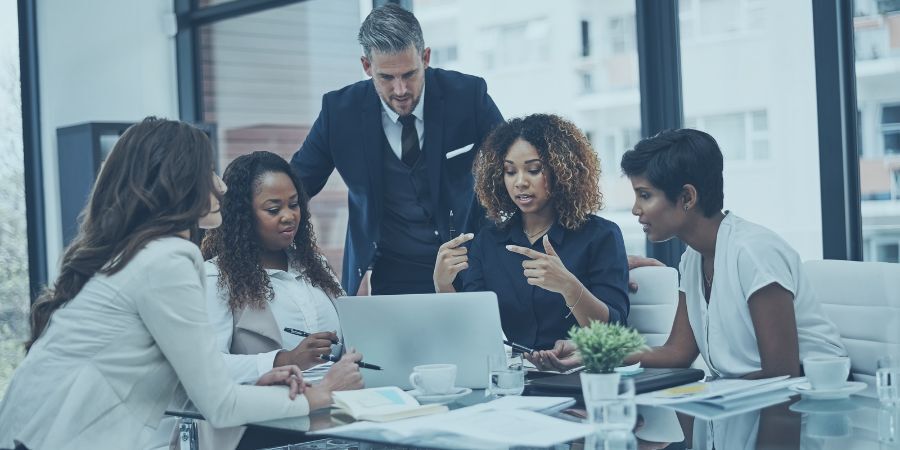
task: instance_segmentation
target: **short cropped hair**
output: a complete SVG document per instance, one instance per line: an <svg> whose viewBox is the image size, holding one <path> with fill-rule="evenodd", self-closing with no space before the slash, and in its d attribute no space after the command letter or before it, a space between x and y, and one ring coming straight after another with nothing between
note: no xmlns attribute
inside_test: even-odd
<svg viewBox="0 0 900 450"><path fill-rule="evenodd" d="M388 3L371 11L361 25L358 35L358 40L362 47L366 58L371 59L373 49L386 54L396 54L404 51L413 45L421 56L424 52L424 43L423 34L419 22L411 12L393 3Z"/></svg>
<svg viewBox="0 0 900 450"><path fill-rule="evenodd" d="M723 185L723 155L715 139L705 132L693 129L665 130L652 137L644 139L623 155L621 167L627 177L643 176L655 187L663 191L670 202L675 203L685 184L689 184L694 186L698 193L698 204L705 217L709 217L722 210L724 198Z"/></svg>
<svg viewBox="0 0 900 450"><path fill-rule="evenodd" d="M511 218L519 211L507 192L504 179L504 158L513 144L520 139L534 146L539 155L548 179L548 186L558 220L566 229L578 229L588 220L589 216L603 207L603 198L598 184L601 171L599 159L585 135L572 123L558 116L550 114L534 114L521 118L515 118L497 126L487 137L481 147L473 168L475 179L475 191L479 201L486 211L487 217L501 228L506 226Z"/></svg>

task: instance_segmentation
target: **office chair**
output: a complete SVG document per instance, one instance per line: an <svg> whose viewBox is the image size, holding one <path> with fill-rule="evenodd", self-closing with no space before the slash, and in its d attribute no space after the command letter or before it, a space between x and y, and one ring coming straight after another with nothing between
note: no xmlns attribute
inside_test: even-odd
<svg viewBox="0 0 900 450"><path fill-rule="evenodd" d="M825 314L835 323L851 359L851 372L855 381L863 381L873 387L877 358L891 354L900 356L900 264L875 262L862 262L835 260L817 260L804 262L803 267L818 300L822 303Z"/></svg>

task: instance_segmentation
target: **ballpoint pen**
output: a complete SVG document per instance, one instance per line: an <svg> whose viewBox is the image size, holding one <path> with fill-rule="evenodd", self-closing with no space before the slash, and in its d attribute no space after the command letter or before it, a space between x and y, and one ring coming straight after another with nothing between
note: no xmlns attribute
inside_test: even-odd
<svg viewBox="0 0 900 450"><path fill-rule="evenodd" d="M302 330L286 327L283 330L288 333L291 334L303 337L309 337L310 333L307 332ZM340 344L340 341L335 339L335 340L330 341L334 344Z"/></svg>
<svg viewBox="0 0 900 450"><path fill-rule="evenodd" d="M360 368L364 368L374 370L383 370L380 366L363 362L358 360L356 363ZM340 357L333 355L330 354L326 355L319 355L322 360L333 362L338 362L340 359Z"/></svg>
<svg viewBox="0 0 900 450"><path fill-rule="evenodd" d="M528 353L533 353L536 351L535 350L513 342L508 340L504 340L503 342L514 350L521 352Z"/></svg>

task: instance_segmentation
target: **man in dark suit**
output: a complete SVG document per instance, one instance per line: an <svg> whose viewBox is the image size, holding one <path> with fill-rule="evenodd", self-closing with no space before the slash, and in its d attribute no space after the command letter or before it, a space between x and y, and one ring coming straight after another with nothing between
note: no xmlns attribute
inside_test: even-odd
<svg viewBox="0 0 900 450"><path fill-rule="evenodd" d="M372 11L361 26L358 38L363 48L362 67L371 78L323 95L322 109L303 145L291 160L310 197L320 192L335 167L348 187L349 219L343 264L342 284L347 293L356 293L367 270L371 270L372 294L392 294L434 292L432 277L438 247L459 232L473 232L483 216L473 193L472 162L483 139L503 118L489 95L484 79L451 71L429 68L430 48L425 47L419 23L411 13L391 3Z"/></svg>

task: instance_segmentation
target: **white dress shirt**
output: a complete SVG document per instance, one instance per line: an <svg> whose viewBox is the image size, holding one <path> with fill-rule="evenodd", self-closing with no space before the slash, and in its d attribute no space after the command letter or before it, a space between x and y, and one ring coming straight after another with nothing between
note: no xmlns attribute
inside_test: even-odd
<svg viewBox="0 0 900 450"><path fill-rule="evenodd" d="M685 293L688 316L700 353L713 373L719 376L733 378L761 370L761 363L755 331L747 302L755 292L773 283L777 283L792 294L799 342L799 359L817 355L847 356L835 325L825 316L801 267L800 257L795 250L773 231L742 219L729 212L720 224L715 247L714 274L709 304L705 300L703 291L704 277L702 270L700 253L689 247L682 256L680 266L680 290Z"/></svg>
<svg viewBox="0 0 900 450"><path fill-rule="evenodd" d="M395 112L379 97L382 105L382 124L385 135L392 150L398 159L402 159L402 132L403 126L399 119L400 116ZM410 114L416 117L415 124L419 140L419 145L420 151L424 151L424 114L425 88L423 87L419 102Z"/></svg>
<svg viewBox="0 0 900 450"><path fill-rule="evenodd" d="M333 302L323 290L311 284L291 266L288 271L267 269L274 296L268 305L276 320L284 349L294 349L304 338L282 331L285 327L298 329L312 333L324 331L334 331L341 338L340 324ZM229 373L234 380L242 383L255 382L259 377L272 369L275 357L279 350L251 355L230 354L234 325L233 315L229 307L227 290L220 290L218 284L219 272L214 259L205 263L207 290L207 310L210 322L216 332L217 340L217 347L223 354Z"/></svg>
<svg viewBox="0 0 900 450"><path fill-rule="evenodd" d="M280 418L307 415L309 408L304 396L291 401L284 386L242 386L230 379L207 320L202 257L197 245L178 237L166 237L147 243L122 270L110 275L99 274L92 277L75 297L54 313L47 328L15 372L4 398L0 403L0 448L13 448L17 440L32 450L55 449L140 449L150 444L166 408L175 397L179 382L202 414L215 427L226 427Z"/></svg>

